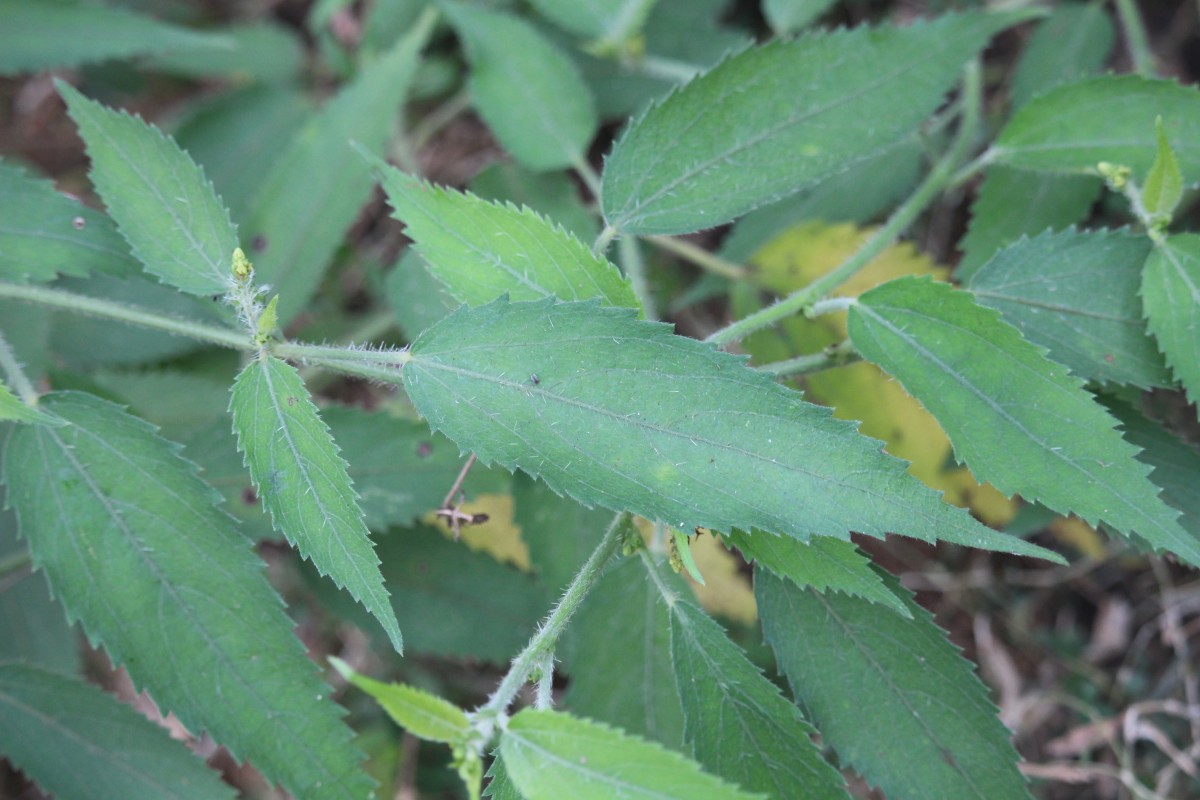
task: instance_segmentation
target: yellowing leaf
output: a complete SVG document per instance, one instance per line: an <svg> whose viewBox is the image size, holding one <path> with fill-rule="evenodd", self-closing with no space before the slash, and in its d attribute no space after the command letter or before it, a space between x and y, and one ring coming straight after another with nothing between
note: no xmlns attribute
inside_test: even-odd
<svg viewBox="0 0 1200 800"><path fill-rule="evenodd" d="M756 603L748 575L740 570L740 561L723 546L716 538L710 535L692 536L691 545L692 554L705 580L705 585L700 585L684 576L702 607L708 611L737 622L752 624L757 618Z"/></svg>
<svg viewBox="0 0 1200 800"><path fill-rule="evenodd" d="M936 420L898 384L871 364L860 363L807 376L806 384L808 399L833 407L835 416L860 421L862 433L886 441L888 453L912 462L908 471L929 486L942 490L949 502L970 508L990 524L1002 525L1012 518L1016 505L991 487L977 483L965 468L952 466L950 444ZM820 222L807 222L794 226L763 247L752 259L755 282L780 295L789 294L828 272L859 249L874 231L849 224L830 225ZM834 293L838 296L853 297L879 284L906 274L930 275L943 281L949 273L907 242L890 247ZM787 356L811 353L846 337L845 313L823 315L811 320L799 316L781 325ZM748 339L747 346L753 355L770 346L770 333Z"/></svg>
<svg viewBox="0 0 1200 800"><path fill-rule="evenodd" d="M1108 556L1108 549L1105 539L1099 535L1093 527L1077 517L1069 516L1055 519L1049 526L1050 533L1059 541L1072 547L1088 558L1098 559Z"/></svg>
<svg viewBox="0 0 1200 800"><path fill-rule="evenodd" d="M481 494L461 506L460 510L467 514L486 514L488 518L484 524L463 526L460 530L460 539L473 551L487 553L498 561L511 564L526 572L532 569L528 547L521 538L520 528L515 524L513 514L514 505L512 496L504 494ZM445 518L430 513L424 518L425 522L435 526L447 536L455 535Z"/></svg>

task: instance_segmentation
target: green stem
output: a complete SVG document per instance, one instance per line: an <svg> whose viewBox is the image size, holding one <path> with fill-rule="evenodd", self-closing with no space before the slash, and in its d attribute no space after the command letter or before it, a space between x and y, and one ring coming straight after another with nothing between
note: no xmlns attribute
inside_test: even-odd
<svg viewBox="0 0 1200 800"><path fill-rule="evenodd" d="M36 406L38 399L38 394L28 378L11 348L7 340L0 330L0 366L4 371L16 393L24 403L30 406Z"/></svg>
<svg viewBox="0 0 1200 800"><path fill-rule="evenodd" d="M1156 73L1153 54L1149 45L1147 33L1141 17L1133 0L1116 0L1115 6L1128 46L1134 72L1144 77L1155 77Z"/></svg>
<svg viewBox="0 0 1200 800"><path fill-rule="evenodd" d="M582 156L573 164L574 170L594 197L598 200L600 199L602 190L602 180L600 176Z"/></svg>
<svg viewBox="0 0 1200 800"><path fill-rule="evenodd" d="M688 82L706 69L699 65L672 59L649 55L645 55L635 60L629 60L623 63L625 67L649 77L657 78L669 82L682 84Z"/></svg>
<svg viewBox="0 0 1200 800"><path fill-rule="evenodd" d="M609 245L618 235L618 230L611 225L607 225L599 234L592 247L593 254L599 257L605 254Z"/></svg>
<svg viewBox="0 0 1200 800"><path fill-rule="evenodd" d="M631 515L627 512L617 515L599 543L566 590L563 596L522 651L513 661L509 670L485 705L476 710L476 717L493 718L503 713L511 704L534 671L547 662L568 622L597 581L603 569L620 550L627 529L632 526Z"/></svg>
<svg viewBox="0 0 1200 800"><path fill-rule="evenodd" d="M32 563L31 553L25 549L0 560L0 580L27 569Z"/></svg>
<svg viewBox="0 0 1200 800"><path fill-rule="evenodd" d="M0 283L0 298L16 299L72 312L114 320L184 336L222 346L245 351L254 351L258 348L245 332L166 316L131 306L106 300L79 295L54 288Z"/></svg>
<svg viewBox="0 0 1200 800"><path fill-rule="evenodd" d="M754 313L711 334L706 340L718 344L725 344L742 339L756 331L801 312L851 278L894 242L926 209L945 188L977 133L982 93L981 69L978 60L972 60L964 73L963 99L964 115L955 139L946 153L912 194L859 250L833 270L773 305Z"/></svg>
<svg viewBox="0 0 1200 800"><path fill-rule="evenodd" d="M641 550L639 555L644 566L667 606L669 609L679 598L678 593L669 587L663 577L660 564L649 550Z"/></svg>
<svg viewBox="0 0 1200 800"><path fill-rule="evenodd" d="M420 150L441 129L470 106L471 102L471 96L469 90L463 89L452 96L428 113L418 125L414 127L408 138L410 150L415 153Z"/></svg>
<svg viewBox="0 0 1200 800"><path fill-rule="evenodd" d="M747 271L745 267L720 257L686 240L668 236L651 235L644 238L658 247L681 257L709 272L735 280L745 279Z"/></svg>
<svg viewBox="0 0 1200 800"><path fill-rule="evenodd" d="M857 362L862 359L848 339L838 344L828 347L817 353L809 354L760 366L755 369L778 377L804 375Z"/></svg>
<svg viewBox="0 0 1200 800"><path fill-rule="evenodd" d="M635 295L642 307L645 318L649 320L658 320L658 315L653 296L646 279L645 269L639 242L635 237L624 237L618 240L618 253L621 266L625 275L629 279Z"/></svg>

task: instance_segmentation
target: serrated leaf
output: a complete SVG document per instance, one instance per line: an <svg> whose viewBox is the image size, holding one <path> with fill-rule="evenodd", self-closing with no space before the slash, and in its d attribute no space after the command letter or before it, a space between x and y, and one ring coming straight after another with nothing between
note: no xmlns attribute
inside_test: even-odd
<svg viewBox="0 0 1200 800"><path fill-rule="evenodd" d="M1016 113L998 137L991 151L993 161L1026 169L1054 172L1098 174L1097 166L1101 161L1130 167L1135 175L1146 175L1157 154L1156 117L1161 116L1169 139L1177 143L1176 152L1183 174L1200 176L1200 91L1191 86L1181 86L1169 80L1155 80L1132 75L1107 75L1062 86L1033 99Z"/></svg>
<svg viewBox="0 0 1200 800"><path fill-rule="evenodd" d="M526 800L516 788L509 777L502 758L497 751L487 774L489 782L483 793L483 797L488 797L494 800Z"/></svg>
<svg viewBox="0 0 1200 800"><path fill-rule="evenodd" d="M674 685L669 636L669 613L638 558L626 558L605 574L588 596L571 628L566 664L571 683L563 702L567 710L617 727L677 750L683 745L683 713ZM686 593L686 585L673 574L666 579L674 590Z"/></svg>
<svg viewBox="0 0 1200 800"><path fill-rule="evenodd" d="M612 519L612 514L602 509L588 509L570 498L556 494L543 483L535 481L522 473L513 475L514 522L521 530L521 538L528 547L531 563L546 591L548 606L558 599L600 540ZM605 584L606 577L592 590L584 604L584 610ZM572 631L583 625L581 616L572 623ZM585 716L599 716L586 711Z"/></svg>
<svg viewBox="0 0 1200 800"><path fill-rule="evenodd" d="M726 537L730 544L738 548L746 559L782 578L786 578L801 588L810 587L822 593L830 590L858 596L870 602L883 605L903 616L910 616L908 609L884 584L869 560L852 542L827 538L814 539L806 543L780 537L749 535L734 530Z"/></svg>
<svg viewBox="0 0 1200 800"><path fill-rule="evenodd" d="M658 0L532 0L531 4L545 17L565 29L580 36L610 44L621 44L636 35Z"/></svg>
<svg viewBox="0 0 1200 800"><path fill-rule="evenodd" d="M35 573L31 569L23 575L20 571L7 573L4 592L0 592L0 661L16 661L65 674L78 674L80 642L77 629L68 622L62 606L53 599L43 573ZM12 559L27 551L26 545L17 539L17 522L14 514L0 503L0 560Z"/></svg>
<svg viewBox="0 0 1200 800"><path fill-rule="evenodd" d="M668 326L636 320L632 310L603 308L594 303L512 303L500 300L486 306L462 309L425 332L414 342L402 374L410 399L429 423L485 462L523 470L586 504L627 511L688 531L698 526L718 531L758 528L804 539L822 535L846 538L851 529L878 537L887 532L1048 557L1048 552L986 528L903 473L903 463L881 453L877 441L856 435L853 424L832 419L828 410L802 402L797 394L710 345L670 334Z"/></svg>
<svg viewBox="0 0 1200 800"><path fill-rule="evenodd" d="M121 9L105 7L91 3L18 0L0 0L0 74L9 75L147 54L192 51L202 52L210 59L220 59L230 48L230 42L224 36L189 30Z"/></svg>
<svg viewBox="0 0 1200 800"><path fill-rule="evenodd" d="M846 595L823 595L763 572L756 575L756 591L765 635L798 700L809 710L826 743L832 745L843 761L888 796L917 800L939 800L952 797L985 800L1024 800L1031 796L1016 765L1018 757L988 695L970 665L950 643L931 618L891 576L885 578L890 590L903 594L912 618L893 617L882 626L876 606L862 599Z"/></svg>
<svg viewBox="0 0 1200 800"><path fill-rule="evenodd" d="M286 323L308 302L341 241L371 193L374 181L371 168L351 146L352 141L376 156L382 156L418 64L420 52L429 34L429 24L413 27L394 47L369 66L298 130L277 159L253 201L253 210L241 233L260 280L281 291L279 317Z"/></svg>
<svg viewBox="0 0 1200 800"><path fill-rule="evenodd" d="M599 231L598 221L594 213L587 208L580 195L578 187L569 172L533 172L513 162L502 161L491 164L472 178L469 184L470 192L485 200L511 203L519 207L527 207L548 218L584 243L594 241Z"/></svg>
<svg viewBox="0 0 1200 800"><path fill-rule="evenodd" d="M529 209L484 201L475 196L429 184L376 161L396 217L406 224L406 234L413 239L430 272L440 280L456 300L478 306L506 293L514 300L531 300L554 296L568 301L598 298L606 305L639 307L630 284L606 258L592 254L591 250L572 235Z"/></svg>
<svg viewBox="0 0 1200 800"><path fill-rule="evenodd" d="M52 182L32 177L14 164L0 161L0 278L16 282L53 280L59 274L81 276L93 271L123 274L139 268L128 247L108 217L56 191Z"/></svg>
<svg viewBox="0 0 1200 800"><path fill-rule="evenodd" d="M479 6L442 0L439 5L464 42L470 66L470 88L474 104L498 139L517 161L534 170L558 169L581 163L599 122L591 92L568 57L530 25L509 14Z"/></svg>
<svg viewBox="0 0 1200 800"><path fill-rule="evenodd" d="M297 77L304 65L304 51L300 40L291 30L281 25L260 21L248 24L234 25L214 30L229 44L217 58L211 51L184 50L158 55L150 60L149 68L173 74L202 78L224 74L240 82L253 81L284 83Z"/></svg>
<svg viewBox="0 0 1200 800"><path fill-rule="evenodd" d="M1144 388L1169 385L1170 379L1152 338L1147 333L1138 296L1143 266L1151 245L1149 237L1118 231L1046 233L1017 243L998 253L973 276L968 285L978 302L998 311L1031 342L1047 349L1049 356L1086 381L1135 385Z"/></svg>
<svg viewBox="0 0 1200 800"><path fill-rule="evenodd" d="M746 793L702 771L696 763L658 745L600 724L557 712L525 709L513 717L500 740L500 752L512 782L527 800L612 800L615 796L628 800L693 800L701 797L707 800L744 800L761 796Z"/></svg>
<svg viewBox="0 0 1200 800"><path fill-rule="evenodd" d="M967 233L959 244L964 256L955 269L955 277L961 282L968 282L981 267L999 251L1026 236L1034 236L1048 230L1060 230L1084 220L1103 189L1101 178L1089 175L1064 175L1042 174L1001 165L990 168L971 207L971 220Z"/></svg>
<svg viewBox="0 0 1200 800"><path fill-rule="evenodd" d="M11 421L34 424L58 426L66 424L65 422L32 406L27 405L15 396L4 384L0 382L0 421Z"/></svg>
<svg viewBox="0 0 1200 800"><path fill-rule="evenodd" d="M797 32L807 26L833 6L836 0L764 0L762 6L763 14L774 33L779 36Z"/></svg>
<svg viewBox="0 0 1200 800"><path fill-rule="evenodd" d="M339 659L331 657L330 661L346 680L375 699L396 723L418 738L427 741L451 743L463 741L472 727L466 715L460 708L437 696L411 686L395 683L385 683L371 679L354 671L349 665Z"/></svg>
<svg viewBox="0 0 1200 800"><path fill-rule="evenodd" d="M56 84L85 143L93 165L89 176L121 232L146 270L166 283L191 294L208 295L223 293L229 283L232 254L238 240L227 212L201 169L170 139L153 126L123 112L114 111L87 98L61 80Z"/></svg>
<svg viewBox="0 0 1200 800"><path fill-rule="evenodd" d="M671 614L671 646L678 691L686 719L685 735L692 748L692 754L707 770L751 791L782 800L789 798L848 798L843 777L823 757L810 738L816 731L805 721L798 708L782 696L778 690L728 637L718 624L704 612L683 600L666 598Z"/></svg>
<svg viewBox="0 0 1200 800"><path fill-rule="evenodd" d="M421 332L443 318L459 305L448 294L443 284L432 275L424 260L414 248L408 248L386 277L384 283L385 295L400 326L410 341Z"/></svg>
<svg viewBox="0 0 1200 800"><path fill-rule="evenodd" d="M1155 122L1157 145L1156 157L1146 178L1142 191L1142 201L1146 211L1150 214L1169 218L1181 199L1183 192L1183 180L1177 159L1164 130L1162 118L1158 117Z"/></svg>
<svg viewBox="0 0 1200 800"><path fill-rule="evenodd" d="M1057 86L1102 71L1108 62L1115 39L1115 31L1106 6L1080 3L1062 3L1049 10L1049 15L1036 26L1013 73L1011 93L1013 107L1020 107L1037 95Z"/></svg>
<svg viewBox="0 0 1200 800"><path fill-rule="evenodd" d="M1200 234L1181 234L1168 238L1157 245L1146 261L1142 280L1141 293L1148 325L1173 372L1185 389L1190 400L1195 403L1200 397L1200 282Z"/></svg>
<svg viewBox="0 0 1200 800"><path fill-rule="evenodd" d="M379 570L379 563L345 465L326 425L322 422L295 367L263 353L241 372L234 384L230 406L238 442L265 509L269 510L275 527L322 573L344 588L379 620L397 652L402 652L402 637Z"/></svg>
<svg viewBox="0 0 1200 800"><path fill-rule="evenodd" d="M914 130L940 103L957 78L963 63L984 46L992 34L1023 19L1024 15L950 15L904 28L859 29L807 36L792 42L777 42L747 50L727 60L673 94L634 122L614 146L604 169L602 202L605 218L612 227L629 234L684 233L720 225L755 208L794 193L880 151Z"/></svg>
<svg viewBox="0 0 1200 800"><path fill-rule="evenodd" d="M1158 549L1169 549L1192 563L1200 563L1200 543L1185 533L1146 476L1149 469L1135 460L1137 450L1122 440L1112 419L1083 388L1082 383L1024 339L995 312L976 304L968 293L926 279L901 278L862 295L849 314L850 337L861 354L891 374L937 418L953 443L957 459L1005 494L1019 494L1061 513L1074 513L1093 525L1102 520L1125 534L1137 534Z"/></svg>
<svg viewBox="0 0 1200 800"><path fill-rule="evenodd" d="M19 664L0 664L0 752L45 790L57 796L112 800L149 797L177 800L234 797L234 791L181 743L173 740L166 731L96 687L54 673Z"/></svg>
<svg viewBox="0 0 1200 800"><path fill-rule="evenodd" d="M371 788L337 706L324 700L329 690L306 659L277 596L264 579L262 564L226 516L213 505L215 496L171 444L157 437L149 425L90 395L64 391L42 397L48 410L72 423L62 428L21 426L12 433L3 452L3 478L36 567L43 570L72 620L79 620L94 644L103 644L114 664L126 667L136 687L148 689L163 710L173 712L193 733L209 732L239 759L249 759L270 778L297 794L360 800Z"/></svg>

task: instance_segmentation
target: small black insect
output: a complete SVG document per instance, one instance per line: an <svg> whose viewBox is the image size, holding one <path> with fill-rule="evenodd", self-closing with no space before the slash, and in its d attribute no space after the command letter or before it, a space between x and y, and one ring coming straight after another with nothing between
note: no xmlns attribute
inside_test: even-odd
<svg viewBox="0 0 1200 800"><path fill-rule="evenodd" d="M536 374L530 374L530 380L531 384L535 385L535 386L540 384L540 380Z"/></svg>

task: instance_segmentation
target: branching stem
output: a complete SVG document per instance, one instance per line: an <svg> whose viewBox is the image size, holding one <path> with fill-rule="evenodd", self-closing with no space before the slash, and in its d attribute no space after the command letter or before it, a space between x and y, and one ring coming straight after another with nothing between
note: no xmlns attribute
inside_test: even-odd
<svg viewBox="0 0 1200 800"><path fill-rule="evenodd" d="M17 395L26 405L35 406L38 400L38 394L25 373L2 331L0 331L0 366L4 371Z"/></svg>

